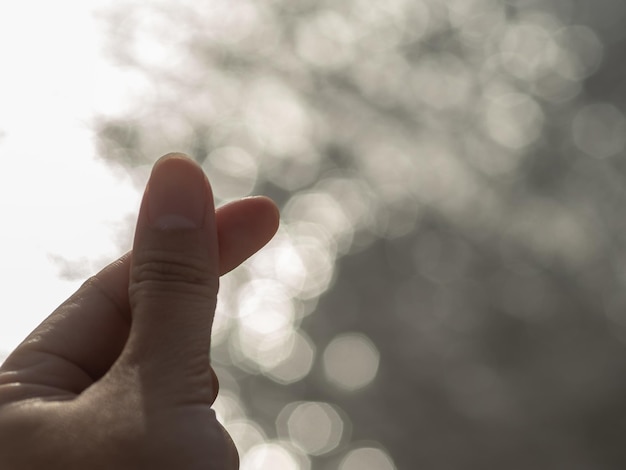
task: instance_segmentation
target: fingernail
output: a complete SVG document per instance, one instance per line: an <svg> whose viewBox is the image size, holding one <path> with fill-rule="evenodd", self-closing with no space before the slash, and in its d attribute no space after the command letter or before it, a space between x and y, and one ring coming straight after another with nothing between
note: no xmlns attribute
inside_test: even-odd
<svg viewBox="0 0 626 470"><path fill-rule="evenodd" d="M188 229L199 228L204 222L207 188L205 176L201 168L193 161L186 157L177 155L162 158L154 167L148 184L148 217L150 225L154 228L162 230Z"/></svg>

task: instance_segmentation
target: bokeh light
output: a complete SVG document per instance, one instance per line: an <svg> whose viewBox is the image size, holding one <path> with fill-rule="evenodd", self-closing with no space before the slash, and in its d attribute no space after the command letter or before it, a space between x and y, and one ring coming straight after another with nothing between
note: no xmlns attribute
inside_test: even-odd
<svg viewBox="0 0 626 470"><path fill-rule="evenodd" d="M293 383L303 379L309 374L314 363L316 348L313 342L307 336L303 331L297 331L292 335L293 341L290 345L289 351L279 363L264 371L268 376L278 383L287 384Z"/></svg>
<svg viewBox="0 0 626 470"><path fill-rule="evenodd" d="M607 158L621 153L626 145L626 119L621 111L613 105L604 103L597 103L586 106L578 111L574 119L572 127L573 139L578 148L590 156L596 158Z"/></svg>
<svg viewBox="0 0 626 470"><path fill-rule="evenodd" d="M225 427L232 439L240 455L245 455L252 449L265 443L267 439L260 425L248 420L240 420L236 421L231 421L225 424Z"/></svg>
<svg viewBox="0 0 626 470"><path fill-rule="evenodd" d="M280 413L277 419L277 425L279 432L308 454L318 456L334 450L341 442L344 432L344 422L342 416L329 403L305 402L296 402L287 405Z"/></svg>
<svg viewBox="0 0 626 470"><path fill-rule="evenodd" d="M370 383L376 376L379 364L379 353L376 347L368 338L361 334L350 333L341 335L333 339L324 350L323 357L323 364L326 377L333 385L348 391L353 391L364 387Z"/></svg>
<svg viewBox="0 0 626 470"><path fill-rule="evenodd" d="M280 470L310 470L310 462L306 456L298 453L294 450L283 444L275 442L263 443L252 448L241 458L240 465L241 470L273 469Z"/></svg>
<svg viewBox="0 0 626 470"><path fill-rule="evenodd" d="M0 174L0 205L7 220L25 230L5 230L0 256L11 274L4 292L7 305L0 329L0 348L9 349L89 274L130 246L134 213L154 159L170 150L185 151L200 163L210 177L218 205L257 192L275 198L281 209L281 228L268 246L222 280L213 332L211 357L222 386L214 409L240 448L243 468L377 469L412 468L624 468L621 408L626 349L624 227L626 110L620 68L625 33L626 3L616 0L411 0L323 2L236 0L161 2L61 0L52 7L42 0L36 16L28 5L0 8L0 50L5 72L0 93L0 154L7 166ZM35 297L17 282L22 279L46 287Z"/></svg>
<svg viewBox="0 0 626 470"><path fill-rule="evenodd" d="M218 396L213 406L218 420L223 424L227 424L234 421L236 422L245 419L246 415L238 395L228 390L226 390Z"/></svg>
<svg viewBox="0 0 626 470"><path fill-rule="evenodd" d="M212 182L212 188L214 196L222 200L226 200L244 197L249 195L252 191L256 183L258 172L258 162L249 153L242 149L237 147L221 147L211 151L207 157L203 166L207 174L216 175Z"/></svg>
<svg viewBox="0 0 626 470"><path fill-rule="evenodd" d="M340 465L338 470L395 470L396 468L393 462L386 452L378 448L372 447L361 447L351 451L345 456Z"/></svg>
<svg viewBox="0 0 626 470"><path fill-rule="evenodd" d="M504 92L491 97L486 107L486 126L488 134L493 140L506 147L513 149L518 149L530 145L540 137L544 122L544 118L540 106L530 97L524 94Z"/></svg>

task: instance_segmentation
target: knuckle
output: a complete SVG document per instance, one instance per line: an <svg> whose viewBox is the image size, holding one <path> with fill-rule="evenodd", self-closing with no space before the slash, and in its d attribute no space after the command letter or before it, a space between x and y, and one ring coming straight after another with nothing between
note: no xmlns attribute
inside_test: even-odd
<svg viewBox="0 0 626 470"><path fill-rule="evenodd" d="M210 365L206 364L200 370L196 367L189 367L186 372L187 378L185 382L186 386L185 390L181 390L181 398L191 403L204 404L210 406L213 404L217 395L216 383L213 381L213 377Z"/></svg>
<svg viewBox="0 0 626 470"><path fill-rule="evenodd" d="M171 296L178 297L182 296L204 302L208 301L215 302L219 285L219 275L211 269L207 260L189 255L183 255L162 250L152 250L141 253L133 265L131 272L131 282L129 293L131 304L141 298L156 298L164 300Z"/></svg>
<svg viewBox="0 0 626 470"><path fill-rule="evenodd" d="M136 283L151 282L178 283L191 285L206 286L212 287L216 285L218 277L208 266L207 260L196 257L192 255L183 255L179 253L170 253L166 251L154 251L145 252L142 257L137 260L132 269L132 280Z"/></svg>

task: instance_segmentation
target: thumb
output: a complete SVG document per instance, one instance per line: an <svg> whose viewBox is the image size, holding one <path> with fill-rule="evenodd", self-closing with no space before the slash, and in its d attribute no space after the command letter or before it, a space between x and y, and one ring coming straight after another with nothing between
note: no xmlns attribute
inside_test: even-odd
<svg viewBox="0 0 626 470"><path fill-rule="evenodd" d="M182 155L166 155L157 162L153 170L144 195L138 219L134 243L129 285L129 298L132 316L129 338L122 357L137 367L148 389L166 391L180 397L199 392L198 401L214 400L214 386L209 360L211 327L215 310L219 279L218 241L213 199L210 186L201 168L193 161Z"/></svg>

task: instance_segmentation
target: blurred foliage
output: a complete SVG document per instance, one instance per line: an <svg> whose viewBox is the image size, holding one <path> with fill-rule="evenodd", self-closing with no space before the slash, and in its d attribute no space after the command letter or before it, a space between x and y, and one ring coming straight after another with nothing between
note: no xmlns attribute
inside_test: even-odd
<svg viewBox="0 0 626 470"><path fill-rule="evenodd" d="M214 338L214 359L223 387L216 409L240 447L243 468L310 469L616 469L625 467L626 328L624 190L626 127L622 52L625 40L626 4L618 0L409 0L324 2L273 0L142 2L126 0L102 11L111 57L141 92L122 115L101 115L96 121L102 158L143 169L168 150L181 150L193 156L208 170L218 202L260 192L272 197L282 206L283 224L278 236L266 250L224 279Z"/></svg>

